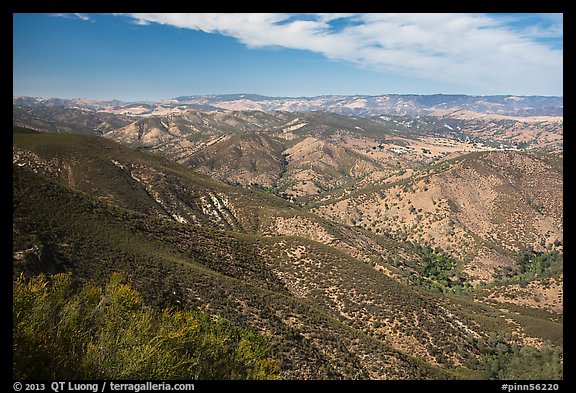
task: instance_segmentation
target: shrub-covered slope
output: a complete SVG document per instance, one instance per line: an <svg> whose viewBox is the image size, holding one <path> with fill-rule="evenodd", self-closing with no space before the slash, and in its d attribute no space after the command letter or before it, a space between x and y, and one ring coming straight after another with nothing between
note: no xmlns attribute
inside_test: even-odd
<svg viewBox="0 0 576 393"><path fill-rule="evenodd" d="M482 357L480 341L492 332L502 330L515 333L520 339L528 337L526 326L534 326L538 318L526 318L502 325L503 312L487 305L430 293L394 280L393 268L385 264L387 254L402 258L419 256L418 251L404 244L354 228L328 222L283 200L262 192L227 186L149 153L137 152L102 138L73 135L43 134L19 130L14 135L13 198L13 275L70 272L80 280L91 280L103 286L113 272L123 272L151 307L179 306L223 317L239 328L257 331L270 345L269 355L280 364L280 378L342 378L409 379L467 377L480 375L468 362ZM374 269L369 262L379 261L381 269ZM548 327L561 327L559 322L548 321ZM534 337L544 336L532 330Z"/></svg>

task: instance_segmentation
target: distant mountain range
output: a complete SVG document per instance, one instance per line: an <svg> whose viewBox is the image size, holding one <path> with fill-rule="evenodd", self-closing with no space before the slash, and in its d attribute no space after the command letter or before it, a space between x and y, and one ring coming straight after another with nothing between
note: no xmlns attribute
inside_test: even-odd
<svg viewBox="0 0 576 393"><path fill-rule="evenodd" d="M331 95L311 97L270 97L253 94L225 94L223 95L205 95L183 96L165 100L125 102L117 100L97 100L26 97L17 96L13 97L13 104L24 106L43 106L112 111L127 115L164 114L168 111L193 109L206 111L218 109L276 111L276 110L304 112L322 110L350 116L397 115L419 115L445 113L461 110L512 116L563 116L563 97L501 95L491 96L447 95L443 94L427 95L403 95L393 94L372 96L362 95Z"/></svg>

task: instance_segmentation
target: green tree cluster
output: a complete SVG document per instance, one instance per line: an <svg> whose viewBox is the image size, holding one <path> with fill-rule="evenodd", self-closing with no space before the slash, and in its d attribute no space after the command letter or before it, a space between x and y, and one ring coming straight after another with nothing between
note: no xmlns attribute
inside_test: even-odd
<svg viewBox="0 0 576 393"><path fill-rule="evenodd" d="M418 285L426 288L441 292L459 292L464 291L471 286L457 273L457 261L453 259L450 255L439 247L433 248L429 246L422 246L418 244L414 244L414 248L421 256L417 269L419 273L418 277L413 278L413 282Z"/></svg>
<svg viewBox="0 0 576 393"><path fill-rule="evenodd" d="M512 342L506 335L494 333L490 336L479 341L479 346L481 353L481 357L479 363L475 366L482 371L487 379L510 380L561 380L563 377L563 352L561 347L553 346L546 343L539 348L531 346L521 346Z"/></svg>
<svg viewBox="0 0 576 393"><path fill-rule="evenodd" d="M533 275L547 273L554 273L562 270L563 260L563 255L556 250L549 252L537 252L530 250L521 253L517 261L520 268L520 274L529 274Z"/></svg>
<svg viewBox="0 0 576 393"><path fill-rule="evenodd" d="M519 284L523 286L535 279L553 276L563 271L563 254L556 250L545 252L537 252L530 249L526 249L521 252L516 259L518 270L511 267L503 268L492 276L497 280L499 284Z"/></svg>
<svg viewBox="0 0 576 393"><path fill-rule="evenodd" d="M21 275L13 284L13 374L15 379L217 379L274 379L279 373L278 363L267 356L268 346L262 337L254 333L233 327L224 319L214 319L208 315L187 310L167 308L160 310L147 307L138 292L126 283L122 275L113 273L104 288L88 283L81 285L75 284L70 274L41 275L28 279Z"/></svg>

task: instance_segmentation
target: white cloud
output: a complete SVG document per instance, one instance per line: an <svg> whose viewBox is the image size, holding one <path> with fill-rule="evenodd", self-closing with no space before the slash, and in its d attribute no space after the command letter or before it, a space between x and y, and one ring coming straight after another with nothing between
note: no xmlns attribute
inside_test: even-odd
<svg viewBox="0 0 576 393"><path fill-rule="evenodd" d="M84 21L91 21L91 18L85 14L81 13L53 13L52 16L70 18L76 18L80 19Z"/></svg>
<svg viewBox="0 0 576 393"><path fill-rule="evenodd" d="M90 20L90 19L87 15L79 13L74 13L75 16L80 19L86 21Z"/></svg>
<svg viewBox="0 0 576 393"><path fill-rule="evenodd" d="M543 37L561 37L562 15L547 16L547 23L511 27L505 19L482 14L332 14L259 14L128 14L139 24L157 23L234 37L250 48L279 47L312 51L331 59L350 62L373 70L458 84L491 94L561 94L563 73L562 50L549 47L536 39Z"/></svg>

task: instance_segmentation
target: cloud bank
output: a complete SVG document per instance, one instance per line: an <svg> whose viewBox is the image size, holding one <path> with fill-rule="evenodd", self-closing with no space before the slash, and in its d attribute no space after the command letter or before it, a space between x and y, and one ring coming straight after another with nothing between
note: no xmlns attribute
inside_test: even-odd
<svg viewBox="0 0 576 393"><path fill-rule="evenodd" d="M527 94L562 95L563 67L563 50L545 42L544 38L562 40L562 15L544 15L540 20L547 23L529 23L520 16L497 17L487 14L304 14L135 14L125 14L135 23L142 25L161 24L233 37L246 46L253 49L275 47L312 51L333 60L348 62L375 71L407 77L414 77L459 85L490 94Z"/></svg>

